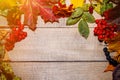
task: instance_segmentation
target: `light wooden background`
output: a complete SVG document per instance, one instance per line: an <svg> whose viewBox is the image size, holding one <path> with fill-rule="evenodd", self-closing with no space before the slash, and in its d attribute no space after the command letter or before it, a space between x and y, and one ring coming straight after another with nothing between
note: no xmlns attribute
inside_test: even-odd
<svg viewBox="0 0 120 80"><path fill-rule="evenodd" d="M102 50L102 49L104 46L98 42L96 37L93 36L93 29L95 26L95 24L89 24L90 28L90 33L91 31L89 38L86 40L82 37L80 35L77 28L77 25L71 26L65 26L66 20L61 18L60 23L56 23L52 24L50 23L44 24L43 20L39 18L36 31L34 32L33 32L27 28L24 30L28 32L28 37L24 40L21 42L16 44L16 46L13 51L10 51L9 54L11 60L12 60L11 64L16 74L22 78L22 80L112 80L112 74L111 72L105 73L103 72L106 67L108 63L106 62L104 54ZM7 24L7 23L4 18L1 17L0 20L0 25L3 25ZM94 15L99 18L99 15L95 14Z"/></svg>

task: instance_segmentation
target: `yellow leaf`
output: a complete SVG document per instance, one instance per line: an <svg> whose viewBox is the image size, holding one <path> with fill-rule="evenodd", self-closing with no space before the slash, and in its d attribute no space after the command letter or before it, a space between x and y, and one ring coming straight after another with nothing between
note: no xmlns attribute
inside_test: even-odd
<svg viewBox="0 0 120 80"><path fill-rule="evenodd" d="M12 7L17 5L16 1L17 3L17 0L0 0L0 9L7 9L12 8Z"/></svg>
<svg viewBox="0 0 120 80"><path fill-rule="evenodd" d="M73 4L74 8L81 7L83 6L84 2L84 0L71 0L71 4Z"/></svg>
<svg viewBox="0 0 120 80"><path fill-rule="evenodd" d="M8 31L6 30L0 30L0 40L4 39L8 33Z"/></svg>

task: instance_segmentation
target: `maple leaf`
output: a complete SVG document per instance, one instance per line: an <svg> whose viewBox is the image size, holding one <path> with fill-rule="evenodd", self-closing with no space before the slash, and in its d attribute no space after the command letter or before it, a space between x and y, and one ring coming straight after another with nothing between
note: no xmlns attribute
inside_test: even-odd
<svg viewBox="0 0 120 80"><path fill-rule="evenodd" d="M24 12L24 24L29 26L30 29L35 30L37 22L37 18L39 9L38 4L36 1L37 0L24 0L22 1L23 5L19 8Z"/></svg>
<svg viewBox="0 0 120 80"><path fill-rule="evenodd" d="M22 1L22 6L20 8L24 13L24 24L29 26L30 29L34 31L36 28L37 20L39 14L42 18L43 18L44 22L55 22L59 20L54 16L54 14L52 12L52 6L58 2L60 0L22 0L21 3Z"/></svg>
<svg viewBox="0 0 120 80"><path fill-rule="evenodd" d="M42 18L43 18L45 22L50 22L48 21L53 22L58 22L58 18L54 15L52 11L52 7L60 1L58 0L37 0L38 4L39 2L40 14Z"/></svg>
<svg viewBox="0 0 120 80"><path fill-rule="evenodd" d="M7 14L6 18L7 18L8 24L10 27L14 27L13 26L18 24L18 21L20 21L22 13L20 11L18 7L13 7L15 8L10 9Z"/></svg>

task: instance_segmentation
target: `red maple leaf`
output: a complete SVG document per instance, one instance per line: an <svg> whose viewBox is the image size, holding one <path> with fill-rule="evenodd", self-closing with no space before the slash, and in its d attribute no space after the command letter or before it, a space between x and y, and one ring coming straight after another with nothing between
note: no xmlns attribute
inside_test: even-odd
<svg viewBox="0 0 120 80"><path fill-rule="evenodd" d="M22 6L20 7L21 9L24 13L24 24L30 26L28 27L32 30L35 30L36 29L37 19L39 15L41 16L45 23L46 22L57 22L58 20L59 19L55 16L54 15L52 12L52 8L54 4L55 5L59 0L23 0L22 2Z"/></svg>

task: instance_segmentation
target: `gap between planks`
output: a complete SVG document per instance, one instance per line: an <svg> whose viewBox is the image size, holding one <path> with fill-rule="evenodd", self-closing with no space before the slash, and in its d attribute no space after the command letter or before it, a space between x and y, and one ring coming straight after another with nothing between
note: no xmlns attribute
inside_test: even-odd
<svg viewBox="0 0 120 80"><path fill-rule="evenodd" d="M78 63L83 62L81 63L94 62L108 62L105 60L81 60L79 61L11 61L9 62L11 63L24 63L22 62L27 63L33 62L38 63ZM10 61L7 61L4 62L8 62Z"/></svg>
<svg viewBox="0 0 120 80"><path fill-rule="evenodd" d="M62 26L64 27L35 27L38 28L79 28L77 27L66 27ZM11 27L7 26L0 26L0 29L9 29ZM89 26L89 28L95 28L93 26ZM25 27L26 29L30 27Z"/></svg>

